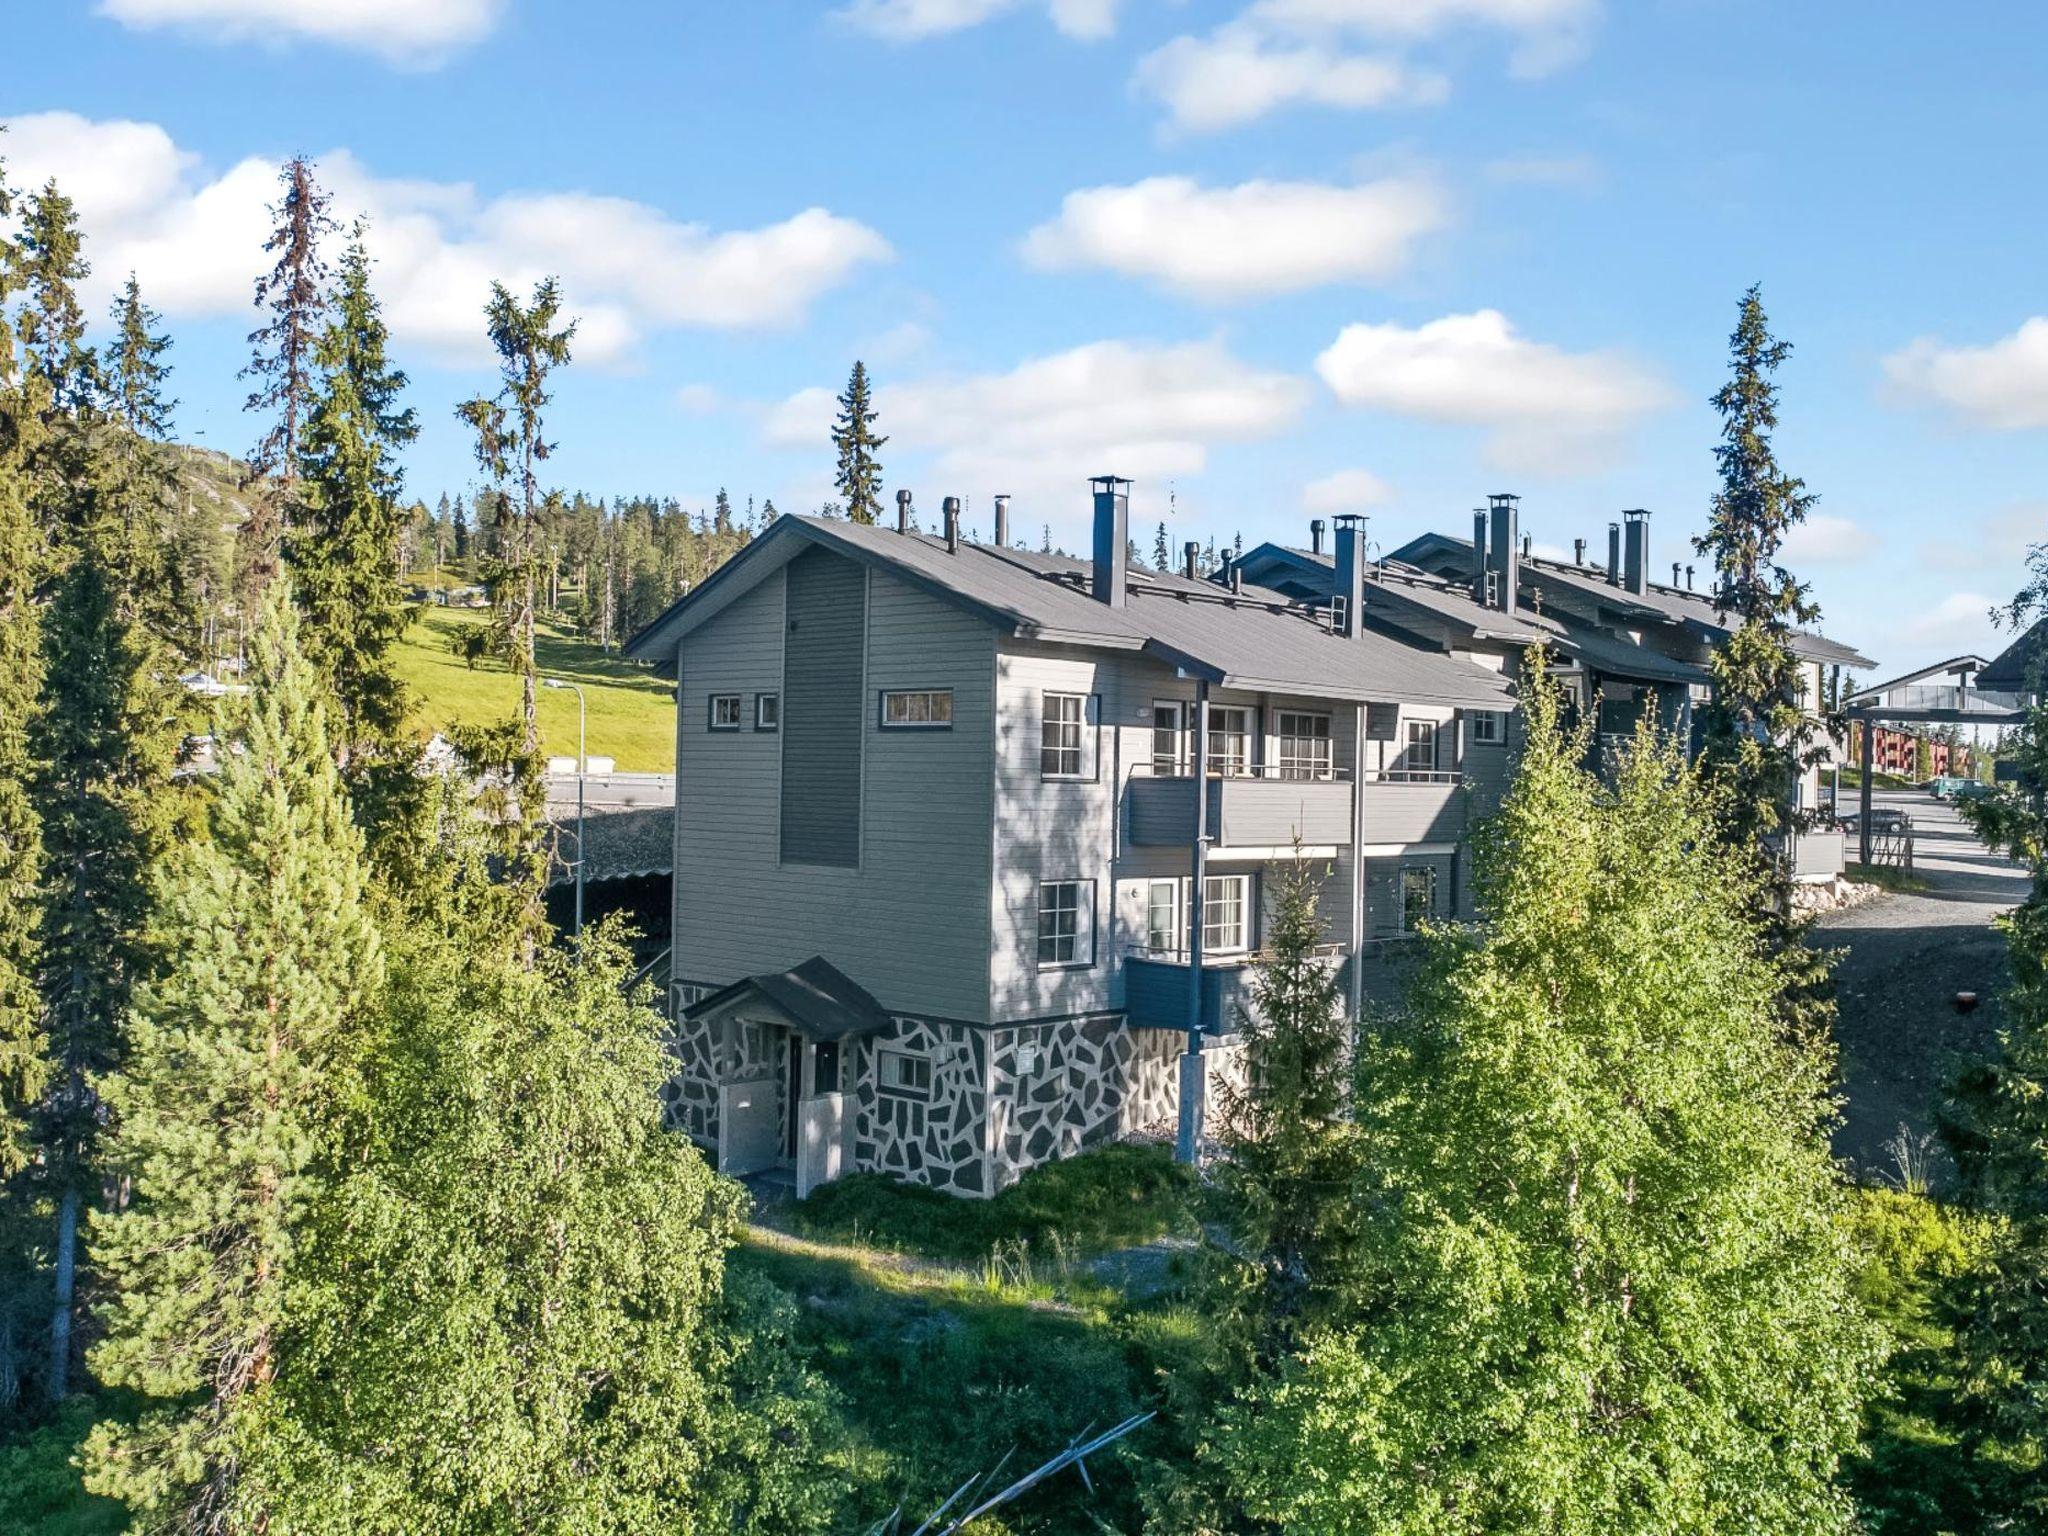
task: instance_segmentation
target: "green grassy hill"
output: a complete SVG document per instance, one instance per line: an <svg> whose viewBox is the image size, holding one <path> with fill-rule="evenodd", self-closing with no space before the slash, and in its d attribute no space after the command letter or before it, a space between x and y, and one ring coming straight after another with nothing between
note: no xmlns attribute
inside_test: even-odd
<svg viewBox="0 0 2048 1536"><path fill-rule="evenodd" d="M607 656L596 645L543 622L536 637L536 657L541 674L581 685L588 703L588 753L613 757L620 772L673 772L675 720L671 684L642 667ZM423 729L491 723L518 714L520 681L502 660L488 656L472 668L454 651L453 642L460 630L485 624L485 611L421 606L396 652L400 673L415 696L415 714ZM572 757L577 750L577 703L572 692L542 689L538 703L543 752Z"/></svg>

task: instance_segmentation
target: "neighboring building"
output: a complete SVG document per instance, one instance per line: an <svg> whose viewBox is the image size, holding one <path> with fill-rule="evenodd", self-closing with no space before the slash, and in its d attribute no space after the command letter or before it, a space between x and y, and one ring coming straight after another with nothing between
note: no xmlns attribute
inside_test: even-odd
<svg viewBox="0 0 2048 1536"><path fill-rule="evenodd" d="M1969 717L1987 711L2002 715L2020 707L2018 689L1987 689L1980 683L1990 666L1983 657L1962 654L1855 692L1842 701L1845 708L1869 710L1873 719L1851 721L1848 759L1860 760L1862 730L1872 730L1871 757L1875 770L1910 778L1920 777L1920 744L1926 743L1931 777L1973 775L1976 751L1987 725L1972 723ZM1955 717L1944 723L1944 734L1957 737L1953 742L1924 725L1884 723L1882 716L1928 711L1950 712ZM1988 728L1995 733L2003 726L1994 722Z"/></svg>
<svg viewBox="0 0 2048 1536"><path fill-rule="evenodd" d="M1650 514L1637 508L1609 525L1605 568L1586 562L1586 540L1575 541L1575 559L1568 561L1533 556L1526 546L1481 551L1474 542L1439 534L1428 534L1395 551L1391 558L1447 577L1480 580L1479 570L1516 589L1521 603L1560 623L1569 639L1590 641L1593 647L1575 689L1581 707L1599 697L1601 734L1627 733L1644 709L1655 707L1662 722L1685 735L1693 734L1695 707L1711 696L1707 671L1714 649L1730 637L1735 626L1708 591L1694 589L1692 568L1675 561L1670 585L1651 581ZM1795 629L1790 640L1812 716L1822 721L1827 700L1839 695L1842 668L1872 666L1859 652L1817 633ZM1802 771L1795 785L1796 809L1830 816L1843 746L1824 730L1816 734L1817 760ZM1796 879L1830 881L1844 868L1841 836L1823 828L1796 836L1791 858ZM1685 683L1637 679L1629 674L1644 650L1691 669ZM1495 508L1516 498L1494 497Z"/></svg>
<svg viewBox="0 0 2048 1536"><path fill-rule="evenodd" d="M1175 1115L1178 1062L1196 1006L1220 1068L1261 946L1268 867L1299 850L1322 870L1331 957L1354 1000L1379 986L1403 937L1425 919L1472 913L1467 826L1504 788L1514 707L1504 660L1541 626L1502 619L1464 656L1391 623L1399 600L1423 609L1451 600L1419 577L1412 594L1368 579L1357 521L1339 520L1330 595L1243 587L1128 568L1125 483L1097 481L1092 563L961 540L955 502L940 536L785 516L646 629L626 649L679 675L671 977L679 1059L670 1111L731 1172L793 1163L802 1189L847 1170L879 1170L968 1195L990 1195L1034 1165ZM1196 855L1198 804L1211 841Z"/></svg>

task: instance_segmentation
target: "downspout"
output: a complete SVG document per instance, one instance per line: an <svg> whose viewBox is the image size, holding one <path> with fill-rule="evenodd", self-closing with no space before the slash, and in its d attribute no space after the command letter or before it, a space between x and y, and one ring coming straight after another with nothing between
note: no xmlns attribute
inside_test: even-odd
<svg viewBox="0 0 2048 1536"><path fill-rule="evenodd" d="M1209 685L1205 678L1197 681L1193 723L1194 821L1192 845L1192 878L1188 908L1188 1037L1179 1072L1179 1108L1176 1159L1186 1164L1195 1163L1205 1117L1206 1080L1203 1056L1204 1013L1203 960L1204 892L1207 844L1209 835L1207 809Z"/></svg>
<svg viewBox="0 0 2048 1536"><path fill-rule="evenodd" d="M1359 701L1354 714L1353 806L1351 819L1350 968L1347 1002L1354 1028L1363 1016L1363 971L1366 913L1366 887L1363 855L1364 835L1364 801L1367 705Z"/></svg>

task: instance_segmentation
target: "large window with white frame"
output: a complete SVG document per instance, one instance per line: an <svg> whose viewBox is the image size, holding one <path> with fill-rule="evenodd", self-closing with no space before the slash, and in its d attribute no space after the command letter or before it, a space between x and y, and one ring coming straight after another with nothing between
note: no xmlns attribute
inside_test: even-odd
<svg viewBox="0 0 2048 1536"><path fill-rule="evenodd" d="M1086 968L1094 962L1094 881L1088 880L1043 881L1039 887L1038 918L1038 964L1041 969Z"/></svg>
<svg viewBox="0 0 2048 1536"><path fill-rule="evenodd" d="M1204 953L1211 956L1245 953L1252 947L1254 880L1248 873L1205 876L1202 926ZM1146 917L1146 949L1160 954L1184 955L1189 947L1191 878L1151 880L1147 884Z"/></svg>
<svg viewBox="0 0 2048 1536"><path fill-rule="evenodd" d="M1084 694L1047 691L1042 696L1041 777L1060 779L1084 779L1094 777L1094 761L1091 698Z"/></svg>
<svg viewBox="0 0 2048 1536"><path fill-rule="evenodd" d="M1437 766L1439 728L1436 722L1425 720L1411 720L1406 723L1405 738L1405 749L1402 756L1402 768L1411 775L1421 775L1434 772Z"/></svg>
<svg viewBox="0 0 2048 1536"><path fill-rule="evenodd" d="M1238 705L1211 705L1209 709L1208 750L1208 771L1213 776L1234 777L1250 773L1251 711L1249 707Z"/></svg>
<svg viewBox="0 0 2048 1536"><path fill-rule="evenodd" d="M1184 701L1159 700L1154 702L1152 709L1151 773L1157 777L1173 777L1187 772L1184 730L1188 707Z"/></svg>
<svg viewBox="0 0 2048 1536"><path fill-rule="evenodd" d="M1276 715L1279 778L1294 780L1330 779L1333 775L1331 719L1327 713L1281 710Z"/></svg>

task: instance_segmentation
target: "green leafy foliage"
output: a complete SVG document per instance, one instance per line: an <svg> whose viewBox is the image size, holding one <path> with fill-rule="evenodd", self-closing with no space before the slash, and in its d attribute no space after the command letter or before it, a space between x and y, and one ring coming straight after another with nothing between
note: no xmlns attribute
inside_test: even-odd
<svg viewBox="0 0 2048 1536"><path fill-rule="evenodd" d="M1474 875L1485 928L1434 930L1405 1016L1368 1022L1361 1032L1352 1108L1357 1153L1323 1198L1359 1210L1363 1242L1351 1267L1332 1276L1313 1326L1221 1412L1205 1452L1254 1524L1297 1532L1670 1532L1846 1530L1851 1516L1837 1466L1853 1445L1881 1341L1850 1293L1851 1255L1836 1218L1843 1196L1827 1151L1829 1059L1781 1032L1774 1004L1783 975L1750 921L1755 886L1721 856L1711 800L1671 747L1646 730L1622 756L1611 792L1583 769L1584 740L1559 730L1557 696L1538 665L1524 690L1529 736L1511 792L1478 841Z"/></svg>

